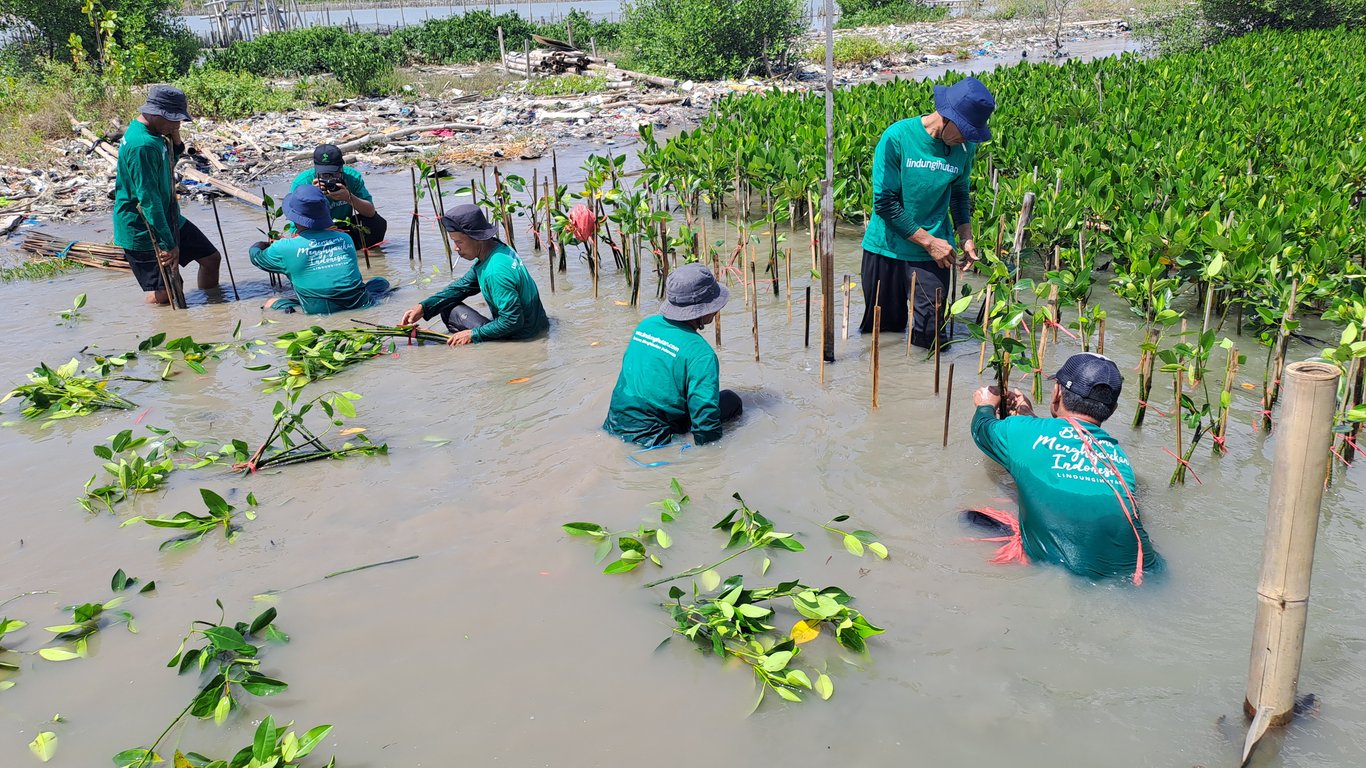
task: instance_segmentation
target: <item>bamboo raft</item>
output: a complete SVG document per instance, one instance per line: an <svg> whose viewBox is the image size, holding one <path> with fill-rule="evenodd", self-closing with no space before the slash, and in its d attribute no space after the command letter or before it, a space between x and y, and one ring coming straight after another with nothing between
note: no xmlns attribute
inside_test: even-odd
<svg viewBox="0 0 1366 768"><path fill-rule="evenodd" d="M88 267L127 272L130 268L124 256L123 249L111 244L63 240L41 232L34 232L25 236L20 245L23 250L38 258L65 259Z"/></svg>

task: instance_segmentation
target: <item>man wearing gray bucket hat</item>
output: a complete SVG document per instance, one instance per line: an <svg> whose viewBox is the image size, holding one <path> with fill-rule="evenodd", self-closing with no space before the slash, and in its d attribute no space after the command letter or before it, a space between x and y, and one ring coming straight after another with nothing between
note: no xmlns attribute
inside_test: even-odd
<svg viewBox="0 0 1366 768"><path fill-rule="evenodd" d="M931 349L937 331L943 327L944 309L952 303L950 274L963 254L963 270L978 258L971 225L970 179L977 144L992 137L987 121L995 108L994 97L978 79L967 77L951 86L934 86L934 112L897 122L885 130L874 151L872 179L874 206L862 243L864 251L861 274L866 310L859 330L871 333L875 306L881 306L881 331L898 333L906 328L908 299L913 303L911 342ZM914 276L915 296L909 296Z"/></svg>
<svg viewBox="0 0 1366 768"><path fill-rule="evenodd" d="M514 250L498 239L497 227L489 223L482 209L472 204L463 204L449 211L440 219L461 259L474 262L465 274L444 289L406 311L398 324L408 326L440 314L451 335L449 345L454 346L496 340L519 340L531 338L547 330L549 326L536 284ZM465 304L465 299L481 293L493 317L487 317Z"/></svg>
<svg viewBox="0 0 1366 768"><path fill-rule="evenodd" d="M1160 569L1163 564L1146 533L1137 507L1135 479L1129 458L1115 439L1100 425L1115 412L1122 387L1122 376L1115 362L1097 353L1078 353L1068 358L1055 374L1050 406L1051 418L1035 417L1032 404L1018 389L1005 395L1009 418L997 418L1002 395L993 387L983 387L973 394L977 408L970 428L975 442L984 453L1007 470L1014 479L1019 497L1018 520L1005 511L985 509L967 513L972 522L982 522L983 517L1007 526L1017 560L1055 562L1080 575L1096 579L1119 577L1142 583L1143 575Z"/></svg>
<svg viewBox="0 0 1366 768"><path fill-rule="evenodd" d="M173 272L192 262L199 262L198 285L202 290L218 286L220 257L216 248L198 228L182 216L174 192L174 164L186 151L180 135L180 124L190 119L186 97L182 91L169 85L154 85L120 141L116 171L113 220L115 244L122 248L133 274L144 291L147 304L166 304L171 301L157 262Z"/></svg>
<svg viewBox="0 0 1366 768"><path fill-rule="evenodd" d="M666 283L666 298L658 313L639 322L623 356L622 365L603 429L626 440L649 448L670 442L674 435L691 431L696 444L710 443L722 437L722 423L740 416L743 403L733 391L719 389L719 366L716 353L698 331L711 322L728 300L728 291L704 264L689 263L671 272Z"/></svg>

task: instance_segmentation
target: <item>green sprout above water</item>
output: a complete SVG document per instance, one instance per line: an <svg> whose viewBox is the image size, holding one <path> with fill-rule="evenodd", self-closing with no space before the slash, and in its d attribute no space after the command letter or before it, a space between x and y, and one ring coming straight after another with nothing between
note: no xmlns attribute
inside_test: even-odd
<svg viewBox="0 0 1366 768"><path fill-rule="evenodd" d="M824 529L842 537L842 542L847 551L857 557L863 557L865 550L871 552L880 559L886 559L889 553L885 545L878 541L875 534L869 531L863 530L844 531L831 525L821 525ZM837 516L829 522L833 523L840 523L850 519L849 515L845 514Z"/></svg>
<svg viewBox="0 0 1366 768"><path fill-rule="evenodd" d="M81 311L87 305L87 294L81 293L74 299L72 308L62 311L58 313L62 320L68 322L74 322L84 318Z"/></svg>
<svg viewBox="0 0 1366 768"><path fill-rule="evenodd" d="M240 511L216 493L201 487L200 492L208 514L198 515L183 510L168 518L148 518L139 516L131 518L121 523L120 527L143 523L153 527L180 530L185 533L162 542L158 549L162 551L180 549L201 540L212 531L222 529L225 540L230 543L234 540L240 528L234 521L234 513ZM248 493L247 498L247 507L240 512L248 520L255 520L257 503L254 494Z"/></svg>

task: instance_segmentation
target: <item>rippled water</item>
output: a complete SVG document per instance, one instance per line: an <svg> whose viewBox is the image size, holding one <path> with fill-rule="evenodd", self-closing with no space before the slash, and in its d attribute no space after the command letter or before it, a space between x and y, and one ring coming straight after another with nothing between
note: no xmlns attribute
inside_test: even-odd
<svg viewBox="0 0 1366 768"><path fill-rule="evenodd" d="M166 514L199 508L198 487L211 487L238 502L254 491L263 507L232 545L215 535L184 551L158 554L160 531L82 512L74 502L98 464L89 447L136 423L169 427L183 437L262 439L274 399L235 355L164 384L125 386L138 410L0 429L6 486L0 596L46 589L2 609L31 627L6 639L24 651L38 648L63 605L106 598L115 568L158 583L157 593L128 601L141 632L103 631L92 644L91 658L54 665L25 655L15 688L0 693L0 765L33 765L24 745L40 730L56 730L62 743L52 766L100 766L120 749L149 743L195 693L195 682L164 667L191 620L216 618L215 598L235 620L261 610L252 595L315 581L280 595L279 624L294 640L263 655L263 669L291 684L280 697L253 701L223 729L197 722L170 738L184 749L228 755L247 742L258 717L337 725L319 753L348 766L549 766L742 764L1191 766L1234 764L1243 736L1242 704L1273 439L1252 431L1253 394L1239 389L1227 458L1196 451L1197 484L1169 490L1171 424L1155 416L1141 432L1128 429L1132 390L1112 430L1133 457L1149 531L1171 568L1140 589L1090 584L1055 568L989 566L990 544L968 542L957 511L987 502L1010 507L1011 482L973 447L967 431L978 347L966 342L944 356L957 363L950 446L939 447L945 397L932 394L932 362L906 354L902 337L883 338L880 409L869 410L869 339L841 340L821 384L818 350L802 348L802 304L760 292L761 361L757 363L739 287L723 317L722 376L747 402L741 425L714 447L657 453L672 465L645 469L627 459L632 449L599 431L630 328L654 306L649 278L642 310L625 306L625 284L608 271L597 302L581 262L549 288L545 265L518 236L553 321L549 340L462 348L410 347L358 366L329 384L363 394L356 422L392 448L389 457L347 459L245 478L215 470L174 472L166 490L130 502L122 514ZM656 652L670 625L644 575L601 576L586 543L564 536L559 524L582 519L624 529L655 518L648 503L665 495L677 476L695 502L675 525L669 572L718 558L721 537L710 529L736 492L807 543L807 553L775 555L770 577L845 586L872 622L888 627L863 658L814 642L801 658L830 671L837 689L831 702L769 703L746 719L755 691L748 673L675 642ZM247 337L267 339L314 322L345 327L347 319L272 315L258 308L269 287L242 252L260 222L246 207L221 204L243 301L205 303L196 290L188 313L146 308L131 276L90 270L44 282L1 285L0 330L10 341L0 380L15 385L40 360L58 365L86 348L125 350L156 331L225 341L239 320ZM1269 740L1253 762L1261 766L1357 766L1365 759L1366 660L1361 468L1340 477L1325 499L1301 692L1317 693L1322 709ZM390 171L367 175L395 235L369 271L403 286L385 304L353 316L386 323L450 278L428 220L421 270L404 254L408 174ZM879 535L893 553L889 561L854 560L818 524L839 513ZM1119 305L1097 290L1112 311L1107 348L1127 372L1136 364L1136 329ZM91 297L83 322L62 326L54 316L82 291ZM107 240L108 221L53 228L74 238ZM839 240L838 272L858 273L854 232ZM420 559L314 582L334 570L412 555ZM721 570L759 580L757 558L743 557ZM191 204L187 215L212 234L208 209ZM798 233L797 294L808 282ZM1258 361L1240 379L1256 382Z"/></svg>

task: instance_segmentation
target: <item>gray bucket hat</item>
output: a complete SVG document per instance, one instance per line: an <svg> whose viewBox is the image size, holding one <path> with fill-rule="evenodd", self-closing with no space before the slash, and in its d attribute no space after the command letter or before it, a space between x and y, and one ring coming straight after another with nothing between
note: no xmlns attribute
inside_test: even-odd
<svg viewBox="0 0 1366 768"><path fill-rule="evenodd" d="M721 310L729 299L729 290L718 283L710 269L701 263L690 263L680 267L669 275L666 285L666 299L661 305L659 314L668 319L678 321L694 320Z"/></svg>
<svg viewBox="0 0 1366 768"><path fill-rule="evenodd" d="M498 231L496 226L490 224L481 208L472 204L462 204L447 212L441 218L441 224L449 232L458 232L480 241L498 238Z"/></svg>
<svg viewBox="0 0 1366 768"><path fill-rule="evenodd" d="M184 122L192 119L188 111L187 97L183 91L170 85L158 84L150 87L145 103L139 108L139 112L146 115L156 115L175 122Z"/></svg>

